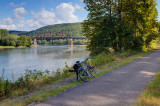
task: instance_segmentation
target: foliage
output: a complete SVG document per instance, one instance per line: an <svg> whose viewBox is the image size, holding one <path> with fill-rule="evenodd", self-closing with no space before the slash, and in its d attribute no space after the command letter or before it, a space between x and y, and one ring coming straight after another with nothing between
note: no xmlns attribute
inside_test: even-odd
<svg viewBox="0 0 160 106"><path fill-rule="evenodd" d="M116 52L130 49L135 50L142 50L146 48L152 48L155 43L156 45L158 37L158 28L156 18L157 20L158 13L156 8L156 4L154 0L141 0L137 1L133 0L95 0L97 1L89 0L83 0L86 5L86 10L89 11L88 18L88 20L85 20L83 24L83 34L88 38L90 42L87 48L91 51L91 55L96 55L101 53L105 51L105 52L109 52L109 48L113 48Z"/></svg>
<svg viewBox="0 0 160 106"><path fill-rule="evenodd" d="M16 46L24 46L31 47L32 45L32 39L27 37L26 35L22 35L17 39L17 43Z"/></svg>
<svg viewBox="0 0 160 106"><path fill-rule="evenodd" d="M55 45L69 45L70 44L70 40L68 39L60 39L58 40L49 40L51 41L43 40L37 40L38 45L39 44L43 44L48 45L50 44ZM73 40L73 44L76 45L86 45L88 41L86 40Z"/></svg>
<svg viewBox="0 0 160 106"><path fill-rule="evenodd" d="M43 71L37 70L25 70L25 73L14 82L9 81L4 79L2 73L2 77L0 77L0 100L13 96L17 96L22 95L29 92L29 91L33 91L33 90L38 88L39 86L43 86L43 85L51 83L60 79L63 78L70 77L68 76L73 75L67 70L71 69L67 66L67 63L66 66L63 70L57 69L57 72L53 73L55 72L51 72L48 70Z"/></svg>
<svg viewBox="0 0 160 106"><path fill-rule="evenodd" d="M5 29L0 29L0 45L5 46L24 46L31 47L32 43L32 40L25 35L20 36L20 37L16 35L10 35L8 31Z"/></svg>
<svg viewBox="0 0 160 106"><path fill-rule="evenodd" d="M35 36L39 33L49 32L58 32L69 33L71 37L72 36L83 36L81 32L82 26L81 28L81 23L64 23L66 24L62 24L50 25L40 28L39 29L27 32L23 31L10 31L10 34L24 35L31 36ZM57 36L61 36L59 33ZM53 34L56 35L55 33Z"/></svg>
<svg viewBox="0 0 160 106"><path fill-rule="evenodd" d="M11 82L8 81L8 79L6 80L3 79L4 69L2 75L0 78L0 100L4 97L9 97L11 94Z"/></svg>
<svg viewBox="0 0 160 106"><path fill-rule="evenodd" d="M111 50L110 49L110 53L106 52L104 52L100 54L93 57L92 58L90 62L91 65L96 66L100 66L101 65L110 63L116 60L122 59L135 55L139 53L144 53L140 51L132 51L134 50L129 51L115 52Z"/></svg>

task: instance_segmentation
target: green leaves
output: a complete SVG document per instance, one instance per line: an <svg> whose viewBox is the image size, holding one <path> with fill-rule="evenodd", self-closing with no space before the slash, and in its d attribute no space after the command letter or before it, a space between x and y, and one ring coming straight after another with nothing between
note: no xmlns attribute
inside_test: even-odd
<svg viewBox="0 0 160 106"><path fill-rule="evenodd" d="M26 35L22 35L18 38L17 43L16 47L17 46L24 46L31 47L32 45L32 41L30 37L29 39Z"/></svg>
<svg viewBox="0 0 160 106"><path fill-rule="evenodd" d="M4 29L0 29L0 45L7 46L24 46L31 47L32 44L32 40L25 35L20 36L20 37L17 35L9 35L9 32L8 31Z"/></svg>
<svg viewBox="0 0 160 106"><path fill-rule="evenodd" d="M158 28L156 20L157 16L156 4L154 0L151 3L150 0L139 0L138 2L134 0L85 0L84 3L86 3L86 8L89 12L88 16L88 20L85 20L83 24L83 33L89 40L90 41L88 47L91 52L91 55L95 55L99 54L104 51L105 51L109 48L113 48L116 51L121 51L131 49L141 49L145 47L151 48L154 42L155 44L159 36L158 35Z"/></svg>

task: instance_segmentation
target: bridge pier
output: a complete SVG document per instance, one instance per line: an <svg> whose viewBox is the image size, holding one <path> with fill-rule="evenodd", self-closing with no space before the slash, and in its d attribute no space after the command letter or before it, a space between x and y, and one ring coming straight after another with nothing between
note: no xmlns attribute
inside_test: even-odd
<svg viewBox="0 0 160 106"><path fill-rule="evenodd" d="M34 47L37 47L37 41L38 40L34 39Z"/></svg>
<svg viewBox="0 0 160 106"><path fill-rule="evenodd" d="M40 40L44 40L45 39L49 41L51 41L51 39L53 44L53 40L65 39L68 39L70 41L69 44L72 48L73 46L73 40L78 39L76 40L81 39L83 40L88 38L84 37L79 37L65 36L46 36L45 33L40 33L45 35L43 36L42 36L38 34L38 36L29 37L34 41L34 47L37 47L37 39Z"/></svg>
<svg viewBox="0 0 160 106"><path fill-rule="evenodd" d="M70 38L70 47L73 47L73 40L74 39Z"/></svg>

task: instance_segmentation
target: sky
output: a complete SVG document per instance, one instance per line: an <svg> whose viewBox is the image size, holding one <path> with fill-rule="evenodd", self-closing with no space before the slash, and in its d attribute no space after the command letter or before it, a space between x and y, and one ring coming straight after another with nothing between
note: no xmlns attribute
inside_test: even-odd
<svg viewBox="0 0 160 106"><path fill-rule="evenodd" d="M85 3L84 5L83 0L1 0L0 7L0 29L14 30L23 31L29 31L37 29L44 26L49 25L65 23L68 23L81 22L88 18L87 17L88 12L84 9ZM157 8L159 12L159 18L156 20L159 20L160 22L160 0L157 0Z"/></svg>

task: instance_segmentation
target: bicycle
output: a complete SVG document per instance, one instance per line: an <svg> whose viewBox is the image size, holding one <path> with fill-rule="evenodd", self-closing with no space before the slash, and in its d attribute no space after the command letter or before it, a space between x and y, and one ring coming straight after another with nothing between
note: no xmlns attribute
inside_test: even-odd
<svg viewBox="0 0 160 106"><path fill-rule="evenodd" d="M78 61L76 63L74 66L74 70L75 70L77 77L77 81L79 76L80 77L82 81L87 82L88 80L88 76L91 76L95 78L96 76L96 72L93 66L91 66L87 65L86 61L89 59L87 58L86 60L82 62Z"/></svg>

